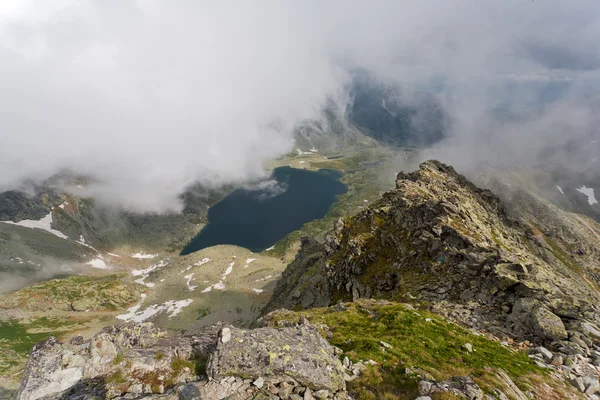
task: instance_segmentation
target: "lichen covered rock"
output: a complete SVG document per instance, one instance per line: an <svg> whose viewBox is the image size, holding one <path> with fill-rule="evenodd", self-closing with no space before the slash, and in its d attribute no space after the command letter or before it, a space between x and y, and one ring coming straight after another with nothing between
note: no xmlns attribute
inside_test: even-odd
<svg viewBox="0 0 600 400"><path fill-rule="evenodd" d="M252 330L244 330L231 327L226 327L221 330L216 350L209 364L208 375L214 379L220 379L227 376L239 376L253 380L262 377L285 379L292 379L302 386L308 387L312 390L327 390L334 392L345 390L344 369L336 355L333 347L319 335L317 328L308 324L293 327L281 328L260 328Z"/></svg>

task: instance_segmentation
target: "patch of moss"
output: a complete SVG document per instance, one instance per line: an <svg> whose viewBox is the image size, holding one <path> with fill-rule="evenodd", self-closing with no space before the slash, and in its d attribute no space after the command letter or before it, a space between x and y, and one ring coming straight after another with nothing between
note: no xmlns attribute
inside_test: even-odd
<svg viewBox="0 0 600 400"><path fill-rule="evenodd" d="M211 308L207 306L208 307L203 307L196 310L197 314L197 320L200 320L211 314Z"/></svg>
<svg viewBox="0 0 600 400"><path fill-rule="evenodd" d="M114 383L116 384L123 383L127 382L127 378L124 376L122 370L118 370L113 373L105 378L105 382L108 383Z"/></svg>
<svg viewBox="0 0 600 400"><path fill-rule="evenodd" d="M124 359L124 355L122 353L118 353L112 361L114 365L117 365L121 363Z"/></svg>
<svg viewBox="0 0 600 400"><path fill-rule="evenodd" d="M439 381L458 375L470 375L482 385L494 377L493 370L504 369L516 383L526 379L528 374L545 374L544 370L536 366L524 352L511 350L494 341L473 334L461 327L445 321L430 312L413 310L397 303L379 304L374 301L362 300L354 303L347 303L347 311L336 311L332 308L314 309L295 313L289 312L275 318L296 320L302 314L317 326L325 324L330 328L322 332L332 344L342 349L348 357L355 361L361 360L374 360L378 364L372 367L359 379L349 384L357 394L364 393L357 398L371 398L369 392L379 399L385 395L406 396L414 396L419 378L405 374L405 368L417 368L431 373ZM470 354L462 346L470 342L475 350ZM381 341L391 344L392 348L386 348Z"/></svg>

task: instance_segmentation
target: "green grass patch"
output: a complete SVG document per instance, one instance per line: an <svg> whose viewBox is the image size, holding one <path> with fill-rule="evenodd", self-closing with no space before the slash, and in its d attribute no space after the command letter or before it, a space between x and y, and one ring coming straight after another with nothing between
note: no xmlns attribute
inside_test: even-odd
<svg viewBox="0 0 600 400"><path fill-rule="evenodd" d="M352 361L373 360L379 364L373 367L358 380L351 384L361 398L370 398L370 393L379 398L386 396L411 396L415 394L418 378L405 374L406 368L425 370L439 380L459 375L471 375L484 386L491 378L493 370L504 369L516 382L530 374L544 374L544 370L536 366L525 353L506 348L496 342L474 334L460 326L447 322L431 313L419 310L412 310L400 304L394 303L382 305L370 300L347 304L348 310L339 312L331 308L309 310L295 313L290 312L279 315L276 319L296 319L303 315L316 325L325 324L330 328L321 332L332 344L342 349ZM475 350L470 353L463 347L465 343L470 343ZM386 348L381 341L391 344L392 348Z"/></svg>

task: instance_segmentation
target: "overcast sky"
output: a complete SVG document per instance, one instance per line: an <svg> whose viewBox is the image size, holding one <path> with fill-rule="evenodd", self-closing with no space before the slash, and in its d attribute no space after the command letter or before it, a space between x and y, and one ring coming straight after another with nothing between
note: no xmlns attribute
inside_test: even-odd
<svg viewBox="0 0 600 400"><path fill-rule="evenodd" d="M93 187L95 195L126 208L145 211L163 211L180 207L176 196L193 181L216 184L262 176L264 161L288 152L293 144L291 133L297 121L316 116L326 97L342 98L349 68L364 67L401 82L408 91L435 88L456 121L452 144L475 151L481 146L526 155L529 143L589 135L596 125L589 104L595 103L600 63L600 3L596 0L525 0L479 1L464 0L374 1L268 1L52 0L46 1L2 0L0 4L0 189L16 187L26 178L45 179L63 168L95 176L101 183ZM508 104L522 106L527 117L517 124L499 126L489 118L489 110ZM552 82L563 83L560 98L540 111L538 91L526 88ZM464 159L455 152L441 156Z"/></svg>

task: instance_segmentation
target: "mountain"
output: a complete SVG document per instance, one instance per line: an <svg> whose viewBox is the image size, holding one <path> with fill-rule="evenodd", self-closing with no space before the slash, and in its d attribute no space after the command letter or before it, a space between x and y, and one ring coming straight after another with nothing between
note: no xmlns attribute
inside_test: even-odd
<svg viewBox="0 0 600 400"><path fill-rule="evenodd" d="M329 306L339 300L354 300L372 297L395 299L419 298L432 304L444 304L449 313L465 319L460 322L479 329L492 325L495 333L543 343L558 341L565 346L578 346L568 342L568 330L582 334L585 325L598 323L600 254L597 245L600 234L600 226L590 219L562 211L542 199L516 194L511 203L511 213L498 197L489 191L480 189L450 167L435 161L422 163L418 172L398 174L395 190L387 193L363 212L340 220L323 244L305 238L301 251L285 272L265 312L283 307L290 309Z"/></svg>
<svg viewBox="0 0 600 400"><path fill-rule="evenodd" d="M174 399L416 399L565 399L598 398L600 351L600 252L597 246L600 235L600 225L586 216L564 211L502 171L486 171L475 178L478 184L492 189L482 189L449 166L437 161L426 161L414 172L398 174L395 188L352 215L340 218L322 242L305 236L300 251L282 275L272 296L251 330L218 323L201 328L163 332L150 323L108 326L86 338L75 336L69 341L49 338L33 347L19 389L19 399ZM106 284L114 294L91 304L100 313L109 298L120 298L115 307L124 307L127 283L114 276L106 282L82 282L101 294ZM162 265L151 278L162 282L184 266L182 258L174 270ZM132 316L155 308L140 309L141 302L128 310ZM50 297L55 290L42 285L36 291ZM29 295L7 297L11 301L24 301ZM183 308L170 303L172 317Z"/></svg>
<svg viewBox="0 0 600 400"><path fill-rule="evenodd" d="M449 128L450 121L449 117L444 111L440 102L434 95L424 92L420 92L410 95L406 93L399 84L382 78L366 70L359 69L351 71L351 81L349 90L350 100L346 118L368 136L376 140L381 144L391 146L422 148L428 147L444 138Z"/></svg>

